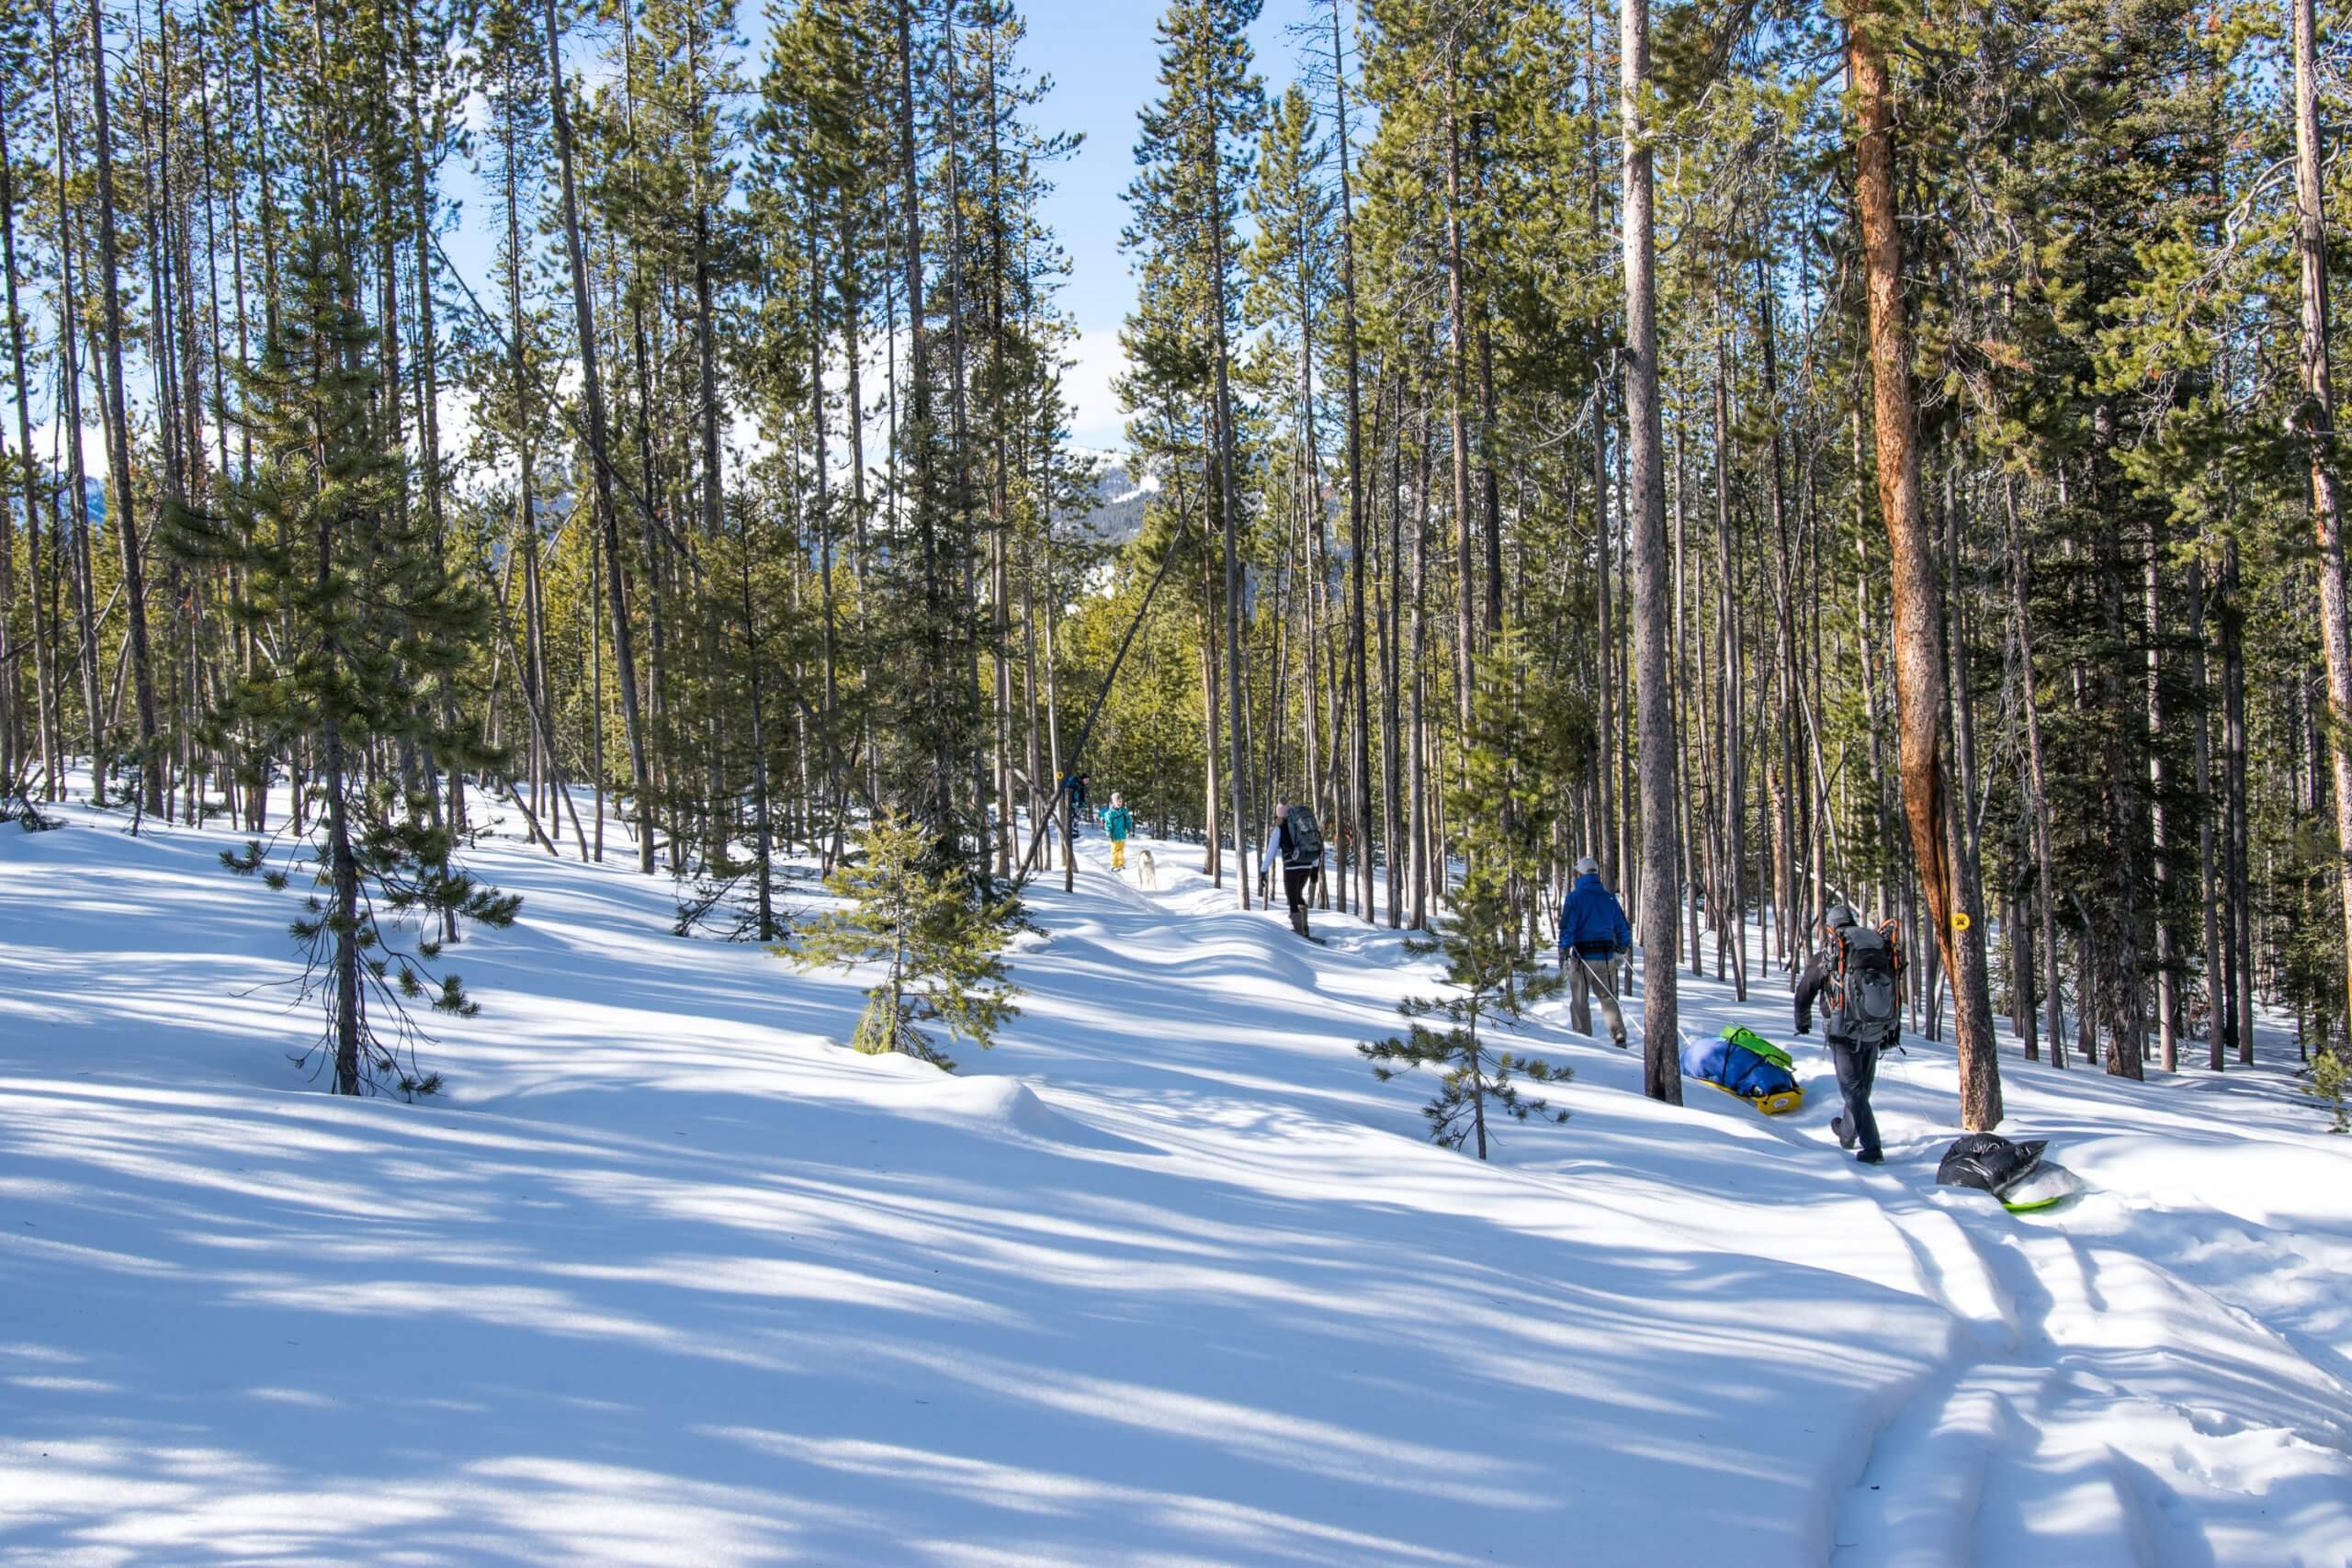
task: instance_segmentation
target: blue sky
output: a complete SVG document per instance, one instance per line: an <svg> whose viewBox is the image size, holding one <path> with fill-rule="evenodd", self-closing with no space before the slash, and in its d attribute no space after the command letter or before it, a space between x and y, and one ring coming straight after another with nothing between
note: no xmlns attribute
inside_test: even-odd
<svg viewBox="0 0 2352 1568"><path fill-rule="evenodd" d="M1048 216L1071 253L1075 271L1066 299L1082 327L1115 326L1132 297L1132 282L1118 249L1118 233L1126 213L1121 195L1134 173L1133 150L1138 108L1156 92L1157 57L1155 26L1159 8L1154 0L1030 0L1028 52L1033 68L1053 78L1055 91L1037 112L1044 125L1085 132L1087 141L1075 160L1061 167ZM1271 0L1255 30L1259 67L1272 95L1293 78L1295 50L1284 25L1307 14L1309 0Z"/></svg>
<svg viewBox="0 0 2352 1568"><path fill-rule="evenodd" d="M1116 333L1133 299L1134 282L1118 241L1127 212L1121 196L1134 173L1133 152L1138 108L1155 93L1158 64L1155 25L1161 9L1159 0L1029 0L1027 59L1034 69L1052 79L1055 90L1037 113L1045 127L1084 132L1085 141L1075 159L1060 167L1046 216L1071 257L1072 272L1062 302L1082 334L1069 388L1080 411L1074 435L1080 445L1105 449L1123 446L1118 411L1108 383L1119 362ZM1271 96L1296 75L1297 43L1289 36L1289 27L1323 9L1315 0L1269 0L1253 32L1260 70Z"/></svg>

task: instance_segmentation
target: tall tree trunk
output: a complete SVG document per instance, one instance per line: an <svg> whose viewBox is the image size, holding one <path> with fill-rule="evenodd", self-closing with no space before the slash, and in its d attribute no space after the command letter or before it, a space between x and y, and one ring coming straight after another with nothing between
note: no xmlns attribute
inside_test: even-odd
<svg viewBox="0 0 2352 1568"><path fill-rule="evenodd" d="M2223 649L2223 709L2229 846L2224 911L2230 923L2231 989L2229 1014L2239 1063L2250 1066L2255 1059L2254 968L2250 875L2248 766L2249 730L2246 706L2245 638L2245 615L2238 543L2233 536L2223 541L2221 623Z"/></svg>
<svg viewBox="0 0 2352 1568"><path fill-rule="evenodd" d="M897 0L899 96L896 109L903 236L901 260L909 312L909 383L914 467L912 514L916 525L927 624L938 628L944 604L931 485L932 420L928 328L924 306L921 188L917 149L911 0ZM949 726L934 714L931 789L934 827L953 854L954 762ZM939 688L927 694L941 705L950 701L945 682L961 677L935 665L930 673Z"/></svg>
<svg viewBox="0 0 2352 1568"><path fill-rule="evenodd" d="M1232 402L1229 389L1227 319L1227 288L1222 180L1219 163L1224 130L1213 121L1205 128L1207 147L1205 225L1210 240L1210 299L1214 368L1216 482L1219 494L1224 572L1226 660L1229 704L1230 811L1237 856L1242 861L1236 880L1239 908L1250 908L1247 734L1248 693L1241 649L1243 576L1236 550L1239 524Z"/></svg>
<svg viewBox="0 0 2352 1568"><path fill-rule="evenodd" d="M1466 302L1461 209L1460 133L1452 106L1453 80L1450 62L1447 82L1446 153L1446 254L1452 468L1457 568L1455 674L1457 717L1465 748L1472 725L1475 635L1474 589L1476 584L1467 408L1468 393ZM1437 863L1444 863L1441 849Z"/></svg>
<svg viewBox="0 0 2352 1568"><path fill-rule="evenodd" d="M1397 540L1393 503L1385 534L1375 504L1370 531L1374 555L1371 576L1374 597L1370 628L1377 642L1371 667L1378 678L1379 695L1368 718L1376 713L1379 728L1378 831L1383 864L1379 883L1385 899L1385 918L1392 930L1400 927L1405 864L1398 722L1400 718L1397 600L1399 574L1395 549Z"/></svg>
<svg viewBox="0 0 2352 1568"><path fill-rule="evenodd" d="M125 615L141 760L140 768L145 812L163 813L162 761L156 754L157 712L152 674L142 558L136 522L121 355L123 327L102 5L93 3L90 13L93 124L96 160L105 359L104 417L112 494L107 525L118 541L122 563Z"/></svg>
<svg viewBox="0 0 2352 1568"><path fill-rule="evenodd" d="M100 688L98 636L88 526L87 479L84 459L84 422L80 395L81 368L77 355L80 318L76 276L76 234L68 205L71 129L65 108L66 53L58 25L55 0L46 6L56 168L52 187L56 203L61 310L57 334L64 425L67 493L59 499L62 513L71 517L68 554L76 612L78 653L89 752L93 804L107 805L107 765ZM68 533L61 518L61 535Z"/></svg>
<svg viewBox="0 0 2352 1568"><path fill-rule="evenodd" d="M1969 881L1953 863L1940 753L1945 671L1935 556L1920 495L1917 420L1911 380L1911 346L1903 287L1894 186L1893 88L1878 28L1889 25L1883 14L1865 3L1849 16L1846 57L1858 116L1856 198L1862 231L1869 311L1878 489L1891 550L1902 773L1911 840L1942 966L1953 982L1963 1126L1986 1131L2002 1120L2001 1096L1984 963L1981 911L1960 907Z"/></svg>
<svg viewBox="0 0 2352 1568"><path fill-rule="evenodd" d="M2167 907L2167 890L2170 875L2162 748L2164 723L2159 642L2163 628L2160 592L2161 527L2153 526L2144 568L2144 630L2148 640L2146 688L2148 724L2148 762L2151 794L2152 874L2154 888L2155 978L2159 1053L2163 1071L2177 1072L2178 1067L2177 1007L2176 983L2177 957Z"/></svg>
<svg viewBox="0 0 2352 1568"><path fill-rule="evenodd" d="M1718 736L1724 862L1721 907L1716 915L1718 978L1722 977L1724 948L1728 944L1736 999L1745 1002L1747 993L1746 939L1746 742L1744 727L1742 652L1738 640L1729 501L1730 480L1728 377L1724 345L1717 327L1713 414L1716 536L1717 539Z"/></svg>
<svg viewBox="0 0 2352 1568"><path fill-rule="evenodd" d="M989 241L991 272L989 286L992 480L990 496L989 589L995 758L994 784L998 801L996 833L998 875L1009 878L1013 873L1013 840L1016 807L1012 761L1010 576L1012 507L1010 451L1012 436L1007 363L1010 343L1005 308L1006 291L1013 286L1004 240L1009 222L1003 209L1006 189L1001 130L1005 112L998 93L997 33L985 32L987 49L984 96L988 106ZM1029 188L1024 164L1022 190Z"/></svg>
<svg viewBox="0 0 2352 1568"><path fill-rule="evenodd" d="M1769 245L1769 234L1756 259L1770 472L1769 498L1775 545L1776 614L1781 781L1776 864L1780 948L1792 970L1809 955L1812 932L1810 921L1792 921L1789 911L1796 902L1798 759L1798 678L1795 620L1795 559L1792 544L1781 426L1777 338L1771 282L1764 254Z"/></svg>
<svg viewBox="0 0 2352 1568"><path fill-rule="evenodd" d="M28 543L28 591L31 603L31 636L34 653L38 750L46 772L44 793L56 789L55 764L59 750L51 628L43 624L40 486L32 442L23 324L18 304L18 283L14 220L17 190L5 122L0 120L0 273L5 273L12 380L22 472L23 515ZM0 641L7 641L13 596L7 566L0 566ZM10 743L17 740L13 705L18 684L13 658L0 674L11 705ZM18 760L12 749L0 770L13 778ZM10 549L6 525L0 522L0 556Z"/></svg>
<svg viewBox="0 0 2352 1568"><path fill-rule="evenodd" d="M2224 1069L2224 1037L2222 1023L2228 1007L2221 986L2226 970L2219 915L2220 904L2216 851L2215 818L2224 815L2214 796L2205 620L2204 542L2201 537L2188 565L2188 590L2190 604L2190 682L2198 696L2194 705L2194 775L2198 798L2202 804L2199 816L2198 897L2203 912L2203 958L2209 1069L2218 1072Z"/></svg>
<svg viewBox="0 0 2352 1568"><path fill-rule="evenodd" d="M721 414L717 367L718 349L714 320L716 284L713 263L712 207L702 154L689 137L685 155L694 160L690 190L694 225L692 252L694 329L699 442L699 502L706 542L715 543L724 532L724 491L719 430ZM707 861L723 859L734 813L723 807L728 792L714 713L706 763L705 852ZM701 28L695 12L688 8L686 72L694 98L688 106L697 123L705 110L701 94ZM715 670L721 642L717 592L702 596L705 669ZM699 552L690 555L697 584L702 581ZM758 873L765 897L767 868L763 852ZM811 322L812 341L821 343L821 321ZM761 674L754 664L745 678L755 684ZM754 636L747 607L746 638ZM820 518L820 530L829 528L829 521Z"/></svg>
<svg viewBox="0 0 2352 1568"><path fill-rule="evenodd" d="M550 117L560 169L561 206L581 360L581 381L603 545L616 676L636 794L639 872L650 875L654 869L654 821L651 784L643 720L639 706L633 638L622 571L617 516L593 305L589 288L586 254L579 219L571 126L561 58L561 38L555 0L544 0L544 17L548 60Z"/></svg>
<svg viewBox="0 0 2352 1568"><path fill-rule="evenodd" d="M2014 476L2003 475L2007 544L2018 642L2020 676L2026 728L2030 793L2027 808L2032 826L2031 837L2037 888L2045 1029L2054 1066L2065 1067L2067 1055L2059 981L2059 958L2055 925L2055 900L2038 696L2032 650L2030 581L2016 505Z"/></svg>
<svg viewBox="0 0 2352 1568"><path fill-rule="evenodd" d="M2352 743L2345 730L2352 722L2352 625L2347 625L2346 567L2338 481L2332 453L2335 441L2324 200L2316 73L2314 0L2291 0L2297 190L2297 243L2301 281L2301 368L2303 400L2294 421L2307 446L2313 529L2320 556L2318 594L2330 721L2326 728L2338 852L2336 887L2343 927L2347 1021L2352 1023Z"/></svg>
<svg viewBox="0 0 2352 1568"><path fill-rule="evenodd" d="M1426 706L1426 595L1433 432L1426 403L1419 423L1421 438L1411 552L1412 574L1408 667L1410 671L1409 822L1413 882L1412 928L1425 931L1429 922L1431 872L1438 867L1442 852L1435 840L1428 761L1430 749Z"/></svg>
<svg viewBox="0 0 2352 1568"><path fill-rule="evenodd" d="M1363 852L1361 858L1360 908L1367 923L1374 919L1369 687L1366 677L1365 502L1363 491L1360 404L1360 361L1352 218L1352 197L1347 85L1339 0L1331 0L1330 16L1340 201L1342 341L1346 360L1346 407L1352 590L1349 644L1355 694L1356 831ZM1394 876L1396 845L1385 846L1391 864L1390 924L1396 924ZM1393 798L1395 768L1391 766L1388 795ZM1386 694L1393 711L1393 688Z"/></svg>
<svg viewBox="0 0 2352 1568"><path fill-rule="evenodd" d="M1596 389L1593 402L1591 456L1593 490L1594 587L1594 646L1584 662L1596 702L1595 727L1600 744L1592 759L1598 856L1606 883L1621 888L1617 825L1623 802L1616 785L1617 714L1624 694L1611 678L1620 610L1613 591L1606 387Z"/></svg>
<svg viewBox="0 0 2352 1568"><path fill-rule="evenodd" d="M1667 649L1670 585L1665 545L1663 437L1659 396L1652 162L1646 122L1649 62L1647 0L1621 0L1621 66L1623 164L1623 248L1627 302L1626 388L1629 494L1636 617L1642 840L1640 912L1643 953L1645 1090L1650 1098L1680 1104L1676 952L1681 919L1679 871L1676 829L1672 698Z"/></svg>

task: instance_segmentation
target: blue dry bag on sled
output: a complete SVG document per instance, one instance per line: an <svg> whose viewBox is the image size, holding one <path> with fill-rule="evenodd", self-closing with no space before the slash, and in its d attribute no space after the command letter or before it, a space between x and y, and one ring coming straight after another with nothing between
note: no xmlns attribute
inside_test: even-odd
<svg viewBox="0 0 2352 1568"><path fill-rule="evenodd" d="M1683 1075L1697 1078L1742 1100L1765 1115L1792 1112L1803 1104L1803 1093L1793 1076L1792 1060L1784 1050L1741 1026L1731 1026L1713 1040L1686 1042L1679 1055Z"/></svg>

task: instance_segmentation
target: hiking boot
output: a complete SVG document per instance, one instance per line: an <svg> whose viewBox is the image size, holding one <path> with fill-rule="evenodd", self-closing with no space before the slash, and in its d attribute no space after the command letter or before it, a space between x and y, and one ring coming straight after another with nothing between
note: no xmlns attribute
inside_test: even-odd
<svg viewBox="0 0 2352 1568"><path fill-rule="evenodd" d="M1621 1031L1613 1033L1612 1038L1614 1045L1621 1050L1628 1049L1628 1041L1625 1033Z"/></svg>
<svg viewBox="0 0 2352 1568"><path fill-rule="evenodd" d="M1830 1128L1843 1150L1853 1150L1857 1141L1856 1137L1847 1127L1842 1115L1833 1116Z"/></svg>
<svg viewBox="0 0 2352 1568"><path fill-rule="evenodd" d="M1303 908L1294 907L1290 912L1291 924L1295 933L1303 938L1308 937L1309 933L1306 911Z"/></svg>
<svg viewBox="0 0 2352 1568"><path fill-rule="evenodd" d="M1873 1150L1864 1150L1856 1155L1857 1163L1867 1165L1875 1166L1882 1164L1883 1160L1883 1151Z"/></svg>

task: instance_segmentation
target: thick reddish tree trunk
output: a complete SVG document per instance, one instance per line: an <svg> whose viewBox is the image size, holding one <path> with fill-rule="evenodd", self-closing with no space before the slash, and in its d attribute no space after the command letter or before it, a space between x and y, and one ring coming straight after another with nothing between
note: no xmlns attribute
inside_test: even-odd
<svg viewBox="0 0 2352 1568"><path fill-rule="evenodd" d="M1879 497L1890 545L1901 776L1910 838L1944 973L1952 978L1963 1125L1971 1131L1990 1130L2002 1119L2002 1102L1989 1000L1981 912L1962 907L1976 879L1959 876L1944 784L1940 743L1947 694L1938 565L1921 497L1917 419L1894 194L1892 90L1881 32L1887 23L1862 4L1849 17L1848 71L1856 107L1856 193L1864 248Z"/></svg>

